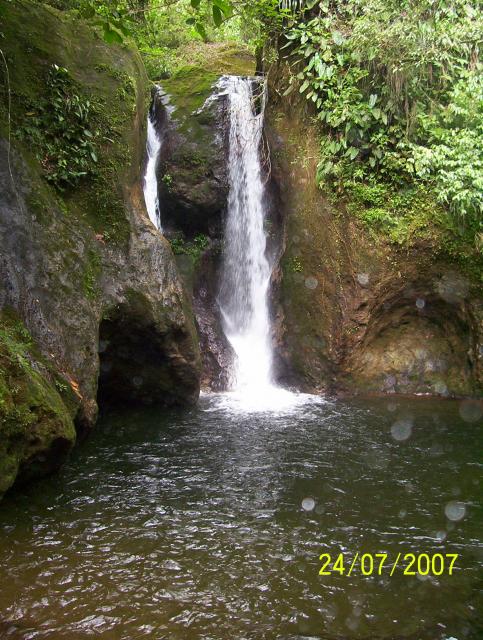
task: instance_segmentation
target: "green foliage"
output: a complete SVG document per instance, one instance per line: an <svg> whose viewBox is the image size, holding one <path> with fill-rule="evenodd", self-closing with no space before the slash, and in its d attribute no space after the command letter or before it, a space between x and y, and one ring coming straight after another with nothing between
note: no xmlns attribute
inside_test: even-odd
<svg viewBox="0 0 483 640"><path fill-rule="evenodd" d="M248 3L242 0L47 0L56 8L75 12L82 18L101 28L105 40L110 43L121 43L130 38L134 39L143 57L148 75L152 80L166 79L183 66L196 64L196 58L199 53L197 46L205 43L233 41L247 43L254 48L262 46L282 25L284 12L280 13L277 0L258 0Z"/></svg>
<svg viewBox="0 0 483 640"><path fill-rule="evenodd" d="M301 273L303 270L303 266L299 257L292 257L287 260L287 269L292 273Z"/></svg>
<svg viewBox="0 0 483 640"><path fill-rule="evenodd" d="M205 234L198 234L191 242L187 242L180 236L174 238L170 240L171 247L175 255L190 255L195 261L199 259L204 252L210 245L210 240Z"/></svg>
<svg viewBox="0 0 483 640"><path fill-rule="evenodd" d="M87 261L82 281L84 293L88 298L93 299L96 297L99 291L98 282L101 272L101 259L99 254L92 250L88 251Z"/></svg>
<svg viewBox="0 0 483 640"><path fill-rule="evenodd" d="M199 34L204 41L208 41L208 35L205 26L207 14L211 14L212 21L215 27L220 27L224 21L230 18L233 14L233 7L230 1L224 0L195 0L191 0L190 4L195 11L195 15L189 16L186 20L186 24L193 26L194 30Z"/></svg>
<svg viewBox="0 0 483 640"><path fill-rule="evenodd" d="M276 40L277 36L283 29L287 18L291 15L291 11L282 9L279 0L257 0L252 2L238 3L237 8L243 18L240 25L240 33L241 37L252 44L255 49L259 49L268 45L271 40Z"/></svg>
<svg viewBox="0 0 483 640"><path fill-rule="evenodd" d="M131 36L134 23L133 17L139 10L142 11L145 4L143 1L139 2L131 2L112 0L49 0L49 4L59 9L70 10L76 10L81 18L92 20L92 22L101 28L104 40L110 44L123 42L125 38Z"/></svg>
<svg viewBox="0 0 483 640"><path fill-rule="evenodd" d="M477 79L481 69L477 62L479 36L483 26L476 2L437 0L349 0L342 2L319 2L317 16L303 11L285 30L288 59L293 70L285 96L296 89L310 101L325 134L322 139L318 181L343 186L376 176L395 185L430 180L439 191L440 201L448 204L454 213L466 218L471 225L481 213L481 141L481 80Z"/></svg>
<svg viewBox="0 0 483 640"><path fill-rule="evenodd" d="M17 317L4 311L2 315L0 327L0 342L8 347L8 357L13 365L19 365L28 370L31 366L28 357L28 351L32 348L33 344L32 338L30 334L23 324L19 321Z"/></svg>
<svg viewBox="0 0 483 640"><path fill-rule="evenodd" d="M173 183L173 179L171 175L169 173L165 173L162 178L162 182L164 183L168 190L170 189Z"/></svg>
<svg viewBox="0 0 483 640"><path fill-rule="evenodd" d="M369 229L382 231L395 243L401 245L410 244L414 237L429 236L433 231L435 221L445 224L445 216L443 211L435 205L435 199L434 194L414 185L397 189L388 184L372 180L366 183L355 183L347 187L347 192L349 196L348 210L362 221Z"/></svg>
<svg viewBox="0 0 483 640"><path fill-rule="evenodd" d="M55 386L60 395L61 394L67 392L69 388L66 382L60 379L60 378L56 378L58 379L55 379Z"/></svg>
<svg viewBox="0 0 483 640"><path fill-rule="evenodd" d="M46 94L26 112L26 122L19 127L18 134L34 151L43 168L46 178L61 190L68 186L75 186L81 178L93 173L98 159L95 144L96 133L90 129L90 120L92 108L91 102L79 92L67 69L54 65L49 69L46 79Z"/></svg>
<svg viewBox="0 0 483 640"><path fill-rule="evenodd" d="M450 94L447 106L440 106L432 113L419 115L419 128L421 143L413 143L410 147L414 160L416 173L419 177L432 179L440 202L448 205L454 213L470 221L480 220L483 212L483 78L480 68L466 73L455 85Z"/></svg>

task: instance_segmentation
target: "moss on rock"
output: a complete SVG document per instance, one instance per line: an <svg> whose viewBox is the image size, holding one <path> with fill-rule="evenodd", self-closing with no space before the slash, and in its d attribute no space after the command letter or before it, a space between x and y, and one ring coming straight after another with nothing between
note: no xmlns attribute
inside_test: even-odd
<svg viewBox="0 0 483 640"><path fill-rule="evenodd" d="M76 435L73 419L76 404L71 395L68 381L53 373L41 356L25 326L12 311L4 311L0 315L0 497L12 486L17 478L22 480L47 474L60 466L75 443ZM69 399L66 404L62 399L59 390Z"/></svg>
<svg viewBox="0 0 483 640"><path fill-rule="evenodd" d="M317 131L299 109L280 102L275 97L269 106L267 117L272 150L272 172L281 187L285 222L285 249L279 274L281 306L277 315L282 379L309 389L339 392L418 393L449 395L479 395L483 386L482 368L481 257L463 229L458 230L430 192L424 192L416 187L402 190L379 185L360 185L343 194L324 193L317 187L315 178L319 155Z"/></svg>
<svg viewBox="0 0 483 640"><path fill-rule="evenodd" d="M52 65L65 68L71 78L76 93L89 103L89 127L93 134L93 143L97 151L97 161L92 160L90 169L94 179L80 180L76 188L68 187L59 195L65 200L66 208L83 217L92 228L111 242L125 246L129 237L129 220L123 204L123 186L138 178L144 152L138 119L143 117L149 93L149 86L139 53L124 45L107 45L90 24L67 12L61 12L51 7L24 0L15 0L3 6L2 45L10 71L11 126L14 140L26 152L36 152L35 142L37 135L28 122L35 118L40 98L49 99L47 78ZM9 101L7 82L0 83L0 118L6 128Z"/></svg>
<svg viewBox="0 0 483 640"><path fill-rule="evenodd" d="M255 75L255 60L252 54L245 48L233 43L214 43L205 45L199 49L199 53L190 64L186 64L176 71L173 76L160 82L165 90L172 98L173 105L176 109L174 115L177 120L182 122L203 105L206 99L210 95L213 84L223 75Z"/></svg>

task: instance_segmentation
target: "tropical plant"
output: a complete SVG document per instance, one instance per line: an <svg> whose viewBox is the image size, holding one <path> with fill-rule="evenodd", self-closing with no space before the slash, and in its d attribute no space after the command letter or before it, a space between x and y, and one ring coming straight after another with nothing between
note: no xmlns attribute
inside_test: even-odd
<svg viewBox="0 0 483 640"><path fill-rule="evenodd" d="M338 2L323 0L313 9L304 7L285 28L286 43L282 48L292 70L285 96L296 90L313 104L315 116L323 130L318 178L321 183L364 180L373 175L394 182L431 179L439 187L441 199L448 203L454 212L474 219L482 204L477 192L481 187L481 146L476 139L481 127L481 87L476 79L481 68L478 62L480 36L483 24L477 3L463 0L350 0Z"/></svg>
<svg viewBox="0 0 483 640"><path fill-rule="evenodd" d="M90 129L90 119L92 106L88 98L79 92L67 69L54 64L48 71L46 79L47 92L45 98L30 107L26 114L26 121L18 131L19 136L32 147L44 170L47 180L51 181L60 189L77 184L81 178L93 172L97 161L96 145L95 143L96 133Z"/></svg>

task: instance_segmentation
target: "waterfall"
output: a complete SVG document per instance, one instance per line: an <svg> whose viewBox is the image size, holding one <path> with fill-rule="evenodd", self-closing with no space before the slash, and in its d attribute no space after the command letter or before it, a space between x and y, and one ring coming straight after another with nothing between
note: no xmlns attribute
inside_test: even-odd
<svg viewBox="0 0 483 640"><path fill-rule="evenodd" d="M148 115L147 124L147 143L146 145L147 159L146 169L144 177L143 187L145 203L149 217L154 226L161 231L161 222L156 171L159 154L162 145L162 141L153 122L154 116L152 109Z"/></svg>
<svg viewBox="0 0 483 640"><path fill-rule="evenodd" d="M221 87L227 94L230 125L229 134L229 192L224 244L224 258L219 296L219 302L225 333L234 350L236 357L232 377L233 389L246 395L259 396L274 388L272 382L272 351L270 335L270 318L268 304L268 294L272 267L266 255L266 239L264 227L265 212L263 202L264 190L260 157L264 115L265 85L262 79L227 76L221 79Z"/></svg>

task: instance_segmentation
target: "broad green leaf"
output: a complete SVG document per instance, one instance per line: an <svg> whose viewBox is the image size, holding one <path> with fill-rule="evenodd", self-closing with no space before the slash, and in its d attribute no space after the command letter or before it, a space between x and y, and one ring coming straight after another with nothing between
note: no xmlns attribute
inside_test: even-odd
<svg viewBox="0 0 483 640"><path fill-rule="evenodd" d="M233 11L232 6L224 0L213 0L213 5L218 7L223 13L225 17L229 17L232 15Z"/></svg>
<svg viewBox="0 0 483 640"><path fill-rule="evenodd" d="M223 14L220 8L214 4L213 5L212 10L213 20L216 27L219 27L223 22Z"/></svg>
<svg viewBox="0 0 483 640"><path fill-rule="evenodd" d="M200 5L201 0L191 0L191 6L196 9L198 9Z"/></svg>
<svg viewBox="0 0 483 640"><path fill-rule="evenodd" d="M110 44L117 43L122 43L123 41L122 35L118 31L111 27L105 24L103 35L105 41Z"/></svg>
<svg viewBox="0 0 483 640"><path fill-rule="evenodd" d="M345 40L343 35L338 31L334 31L333 33L332 31L332 38L335 44L339 46L343 44Z"/></svg>
<svg viewBox="0 0 483 640"><path fill-rule="evenodd" d="M202 40L207 40L207 36L206 31L202 23L198 22L195 25L195 29L199 35L204 39Z"/></svg>

